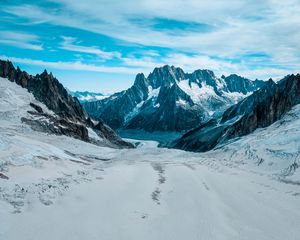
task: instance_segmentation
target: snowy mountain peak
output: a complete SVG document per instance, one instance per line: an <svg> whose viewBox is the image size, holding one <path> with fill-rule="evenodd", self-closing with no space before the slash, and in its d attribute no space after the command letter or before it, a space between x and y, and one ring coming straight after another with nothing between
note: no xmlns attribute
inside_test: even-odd
<svg viewBox="0 0 300 240"><path fill-rule="evenodd" d="M148 79L149 83L154 89L159 87L162 86L170 86L176 82L180 80L185 78L185 74L183 70L181 68L177 68L173 66L165 65L165 66L157 68L154 69L152 73L149 74Z"/></svg>
<svg viewBox="0 0 300 240"><path fill-rule="evenodd" d="M277 83L277 84L272 80L267 81L263 87L238 103L226 110L220 118L213 119L188 132L180 138L171 144L174 147L194 151L207 151L219 145L226 143L231 139L243 136L253 132L258 128L263 128L268 126L280 119L294 106L300 103L300 75L292 75Z"/></svg>
<svg viewBox="0 0 300 240"><path fill-rule="evenodd" d="M184 131L192 128L211 118L214 115L220 115L225 109L259 88L256 83L245 78L237 78L240 86L236 88L233 87L234 78L223 79L217 78L212 70L197 70L191 73L185 73L181 68L165 65L166 66L155 68L146 79L145 74L138 74L132 87L123 92L117 93L106 99L90 103L84 103L85 110L93 117L97 119L102 118L107 124L116 129L124 128L129 129L143 129L149 131ZM231 85L227 88L227 82ZM175 124L174 121L181 122Z"/></svg>

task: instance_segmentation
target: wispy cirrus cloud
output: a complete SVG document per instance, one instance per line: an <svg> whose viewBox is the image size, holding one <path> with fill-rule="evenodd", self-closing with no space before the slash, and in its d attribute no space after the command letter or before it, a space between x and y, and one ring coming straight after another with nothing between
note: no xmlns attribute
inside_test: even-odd
<svg viewBox="0 0 300 240"><path fill-rule="evenodd" d="M46 68L55 69L69 70L78 71L97 72L106 73L117 73L115 74L121 73L132 74L132 72L141 72L145 70L146 69L141 68L115 67L101 66L92 64L89 64L83 63L79 61L72 62L58 61L53 62L49 61L39 60L27 58L21 58L2 55L0 55L0 59L10 60L11 61L16 63L20 63L24 64L31 65L41 66Z"/></svg>
<svg viewBox="0 0 300 240"><path fill-rule="evenodd" d="M209 69L214 71L217 76L225 75L229 75L235 73L239 74L250 79L254 79L257 78L266 80L270 78L277 80L282 79L283 76L290 74L297 73L297 68L292 70L288 68L284 69L272 65L256 66L255 68L251 67L243 62L235 63L228 60L212 58L208 56L195 54L194 55L190 55L179 53L170 53L159 59L150 56L139 58L133 57L123 58L124 63L126 66L137 67L142 67L144 73L148 73L154 68L158 66L169 65L180 66L184 71L192 72L198 69Z"/></svg>
<svg viewBox="0 0 300 240"><path fill-rule="evenodd" d="M25 0L15 4L5 4L0 11L4 12L29 31L29 27L51 29L62 29L68 31L56 33L56 31L49 32L55 39L50 49L58 52L57 56L63 56L63 60L48 53L40 57L39 63L48 66L72 69L76 68L90 71L117 72L121 71L133 74L141 71L148 73L152 68L166 64L179 66L188 71L201 68L213 69L218 75L223 74L236 73L251 78L266 79L270 77L279 78L287 74L299 71L300 67L300 32L298 31L300 19L300 9L299 0L270 0L266 1L256 0L233 0L229 2L225 0L184 0L163 1L159 0L135 0L129 1L93 0L47 0L40 3L33 1ZM35 45L30 47L39 48L40 43L35 38L24 42ZM102 41L103 36L110 39L108 44ZM0 44L8 40L0 38ZM37 61L30 64L38 64ZM54 64L56 60L59 64Z"/></svg>
<svg viewBox="0 0 300 240"><path fill-rule="evenodd" d="M232 0L230 4L226 1L211 1L205 0L200 2L195 0L182 1L176 0L171 2L152 0L133 1L129 4L123 1L89 0L83 2L78 0L64 0L60 1L52 0L59 6L54 9L43 8L30 4L9 7L4 11L26 18L34 23L38 20L54 24L78 28L103 34L129 42L150 46L155 46L185 49L200 52L204 54L212 54L232 56L249 51L272 53L275 46L283 50L288 51L295 41L299 40L299 35L296 30L300 19L299 13L300 7L296 0L288 0L284 2L273 0L263 2L256 0L250 1ZM184 30L184 25L192 27L193 31L189 31L190 27L183 35L175 32ZM153 21L168 31L161 31L161 28L153 28L153 24L147 24ZM175 28L168 26L168 22L180 22L179 27ZM211 31L204 31L202 26L211 27ZM132 21L132 19L141 19L141 21Z"/></svg>
<svg viewBox="0 0 300 240"><path fill-rule="evenodd" d="M0 43L2 44L16 47L21 48L33 50L43 50L43 48L42 44L39 43L38 36L31 34L24 33L20 32L8 31L0 31Z"/></svg>
<svg viewBox="0 0 300 240"><path fill-rule="evenodd" d="M77 52L88 54L93 54L98 56L103 59L121 58L121 54L118 52L110 52L101 50L99 47L93 46L87 46L79 45L79 43L77 43L77 39L73 37L63 36L61 37L63 40L60 44L60 48L68 51Z"/></svg>

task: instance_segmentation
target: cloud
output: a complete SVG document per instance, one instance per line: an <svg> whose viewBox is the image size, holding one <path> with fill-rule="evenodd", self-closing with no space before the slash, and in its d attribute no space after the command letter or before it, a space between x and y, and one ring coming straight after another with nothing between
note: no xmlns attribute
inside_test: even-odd
<svg viewBox="0 0 300 240"><path fill-rule="evenodd" d="M122 58L124 65L137 68L139 67L143 68L143 72L147 74L152 71L155 67L159 66L168 65L173 65L177 67L181 67L184 71L188 72L192 72L198 69L209 69L215 72L216 76L227 75L237 73L242 76L246 77L250 79L259 79L266 80L270 78L277 80L281 79L285 76L292 73L296 74L299 68L291 69L290 68L286 69L275 66L257 66L253 69L244 63L234 63L227 60L221 59L216 59L203 55L190 55L179 53L170 53L159 59L149 56L138 58L133 56L125 58ZM300 64L297 66L300 67Z"/></svg>
<svg viewBox="0 0 300 240"><path fill-rule="evenodd" d="M64 61L52 62L48 61L38 60L27 58L22 58L6 56L2 55L0 59L6 59L16 63L20 63L24 64L40 66L44 68L69 70L78 71L103 72L101 73L117 73L115 74L122 73L131 74L135 72L142 72L146 69L138 68L116 67L99 66L91 64L86 64L79 61L73 62L62 62Z"/></svg>
<svg viewBox="0 0 300 240"><path fill-rule="evenodd" d="M168 54L157 54L140 57L130 55L122 56L118 53L105 51L95 46L83 46L74 38L64 38L60 47L69 51L98 55L107 60L115 58L120 60L121 66L132 73L138 69L148 72L150 68L164 64L171 64L182 67L188 71L199 68L210 68L219 73L237 73L252 78L265 78L274 76L285 75L300 69L300 34L299 30L300 14L299 0L270 0L266 1L254 0L231 0L230 4L224 0L184 0L175 0L171 1L159 0L133 0L129 3L125 1L97 0L49 0L39 6L27 1L27 4L5 6L4 11L21 18L28 24L49 24L79 29L109 36L114 39L118 39L130 44L150 49L169 48ZM78 62L81 69L84 65L101 70L104 66L99 67ZM262 53L266 58L250 56L257 53ZM153 22L159 20L159 27L153 27ZM181 27L169 27L176 23L180 23ZM133 21L133 19L143 19L143 21ZM51 7L45 4L51 2Z"/></svg>
<svg viewBox="0 0 300 240"><path fill-rule="evenodd" d="M121 58L121 54L118 52L110 52L104 51L97 47L93 46L89 47L76 44L77 39L72 37L62 36L63 41L60 45L60 48L68 51L84 53L89 54L93 54L98 56L103 59Z"/></svg>
<svg viewBox="0 0 300 240"><path fill-rule="evenodd" d="M0 39L0 43L3 44L20 48L24 49L37 50L43 50L43 49L42 45L38 43L38 36L30 34L18 32L6 31L0 31L1 38Z"/></svg>
<svg viewBox="0 0 300 240"><path fill-rule="evenodd" d="M60 6L54 9L38 7L28 4L8 7L5 11L28 19L34 23L42 21L53 24L82 29L103 34L132 43L148 46L156 46L187 50L209 55L235 56L249 51L273 53L274 48L278 48L282 51L289 51L299 49L295 43L299 41L298 26L300 19L299 11L300 7L296 0L288 0L284 2L273 0L263 2L256 0L232 0L229 5L227 1L215 0L217 1L204 0L200 2L195 0L176 0L172 1L148 0L133 1L129 4L125 1L88 0L84 1L76 0L52 0ZM167 21L175 21L187 24L191 22L195 24L195 29L184 34L176 34L178 29L170 29L174 31L161 31L146 24L147 20L163 19ZM215 27L210 31L203 33L201 27L197 29L197 24ZM144 21L132 21L132 19L144 19Z"/></svg>
<svg viewBox="0 0 300 240"><path fill-rule="evenodd" d="M237 73L245 77L252 79L256 78L265 80L272 78L278 80L289 74L296 74L297 70L283 69L272 67L250 69L245 65L239 65L227 62L222 60L212 59L208 57L199 55L189 56L182 54L169 54L163 59L158 61L152 57L138 58L132 57L123 59L124 63L124 67L116 67L100 66L92 64L85 64L80 61L70 62L65 62L61 61L55 62L46 61L27 58L9 57L11 56L0 55L0 59L6 59L16 63L40 66L44 68L77 71L95 72L119 74L135 74L141 72L148 74L157 66L169 65L180 66L184 71L191 72L198 69L209 69L214 71L217 76L226 75Z"/></svg>

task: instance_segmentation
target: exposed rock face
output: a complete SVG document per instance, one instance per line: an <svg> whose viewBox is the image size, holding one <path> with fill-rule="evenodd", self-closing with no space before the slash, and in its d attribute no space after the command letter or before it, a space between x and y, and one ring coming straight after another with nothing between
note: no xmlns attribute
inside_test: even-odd
<svg viewBox="0 0 300 240"><path fill-rule="evenodd" d="M49 75L46 70L41 74L35 75L37 76L32 76L25 72L20 70L20 68L15 69L12 63L8 61L0 61L0 77L7 78L11 81L15 82L25 88L34 95L37 100L44 103L47 107L53 111L58 114L62 114L70 118L74 118L74 120L82 121L84 118L84 112L79 102L76 98L71 97L66 90L51 73Z"/></svg>
<svg viewBox="0 0 300 240"><path fill-rule="evenodd" d="M43 113L43 109L39 106L38 105L31 102L30 105L30 106L36 110L37 112L42 114Z"/></svg>
<svg viewBox="0 0 300 240"><path fill-rule="evenodd" d="M265 83L264 81L260 80L251 81L251 80L241 77L235 74L233 74L223 78L226 84L228 91L232 92L236 92L246 94L250 92L252 92L262 87Z"/></svg>
<svg viewBox="0 0 300 240"><path fill-rule="evenodd" d="M116 129L122 126L127 114L133 111L134 108L141 102L148 98L148 84L143 74L138 74L135 81L133 86L127 90L113 95L108 98L99 101L84 103L83 105L88 114L92 117L98 120L101 119L111 127Z"/></svg>
<svg viewBox="0 0 300 240"><path fill-rule="evenodd" d="M192 98L179 88L179 86L175 83L170 87L161 87L160 91L157 97L155 105L161 107L153 108L153 102L146 103L138 114L131 119L126 126L127 129L135 129L140 128L151 132L156 131L162 131L183 130L190 126L195 126L204 119L203 111L200 107L193 103ZM189 105L188 109L186 109L186 105Z"/></svg>
<svg viewBox="0 0 300 240"><path fill-rule="evenodd" d="M115 140L111 144L118 147L133 147L133 145L124 141L119 137L109 127L105 125L101 129L97 129L97 125L86 119L84 111L77 98L73 98L51 73L49 75L46 70L41 74L33 76L19 69L19 66L16 70L10 61L4 61L0 60L0 77L7 78L11 81L16 83L31 92L37 100L43 103L56 114L52 115L45 113L41 107L32 103L29 105L36 111L28 111L32 116L36 116L38 118L22 118L22 121L30 125L35 130L57 134L70 136L81 140L91 142L91 138L89 136L87 126L98 131L99 135L109 142L109 139ZM103 135L101 131L105 132Z"/></svg>
<svg viewBox="0 0 300 240"><path fill-rule="evenodd" d="M170 146L176 148L193 151L206 151L211 149L220 144L226 143L228 140L246 135L252 132L258 128L266 127L278 120L295 105L300 103L300 74L289 76L277 84L270 79L265 86L240 102L226 110L221 118L211 120L204 124L186 133L179 139L173 142Z"/></svg>
<svg viewBox="0 0 300 240"><path fill-rule="evenodd" d="M109 140L112 143L118 146L122 146L128 148L132 148L133 146L134 145L130 143L125 141L116 134L115 133L111 128L107 126L104 122L100 121L99 121L97 125L94 128L102 138Z"/></svg>
<svg viewBox="0 0 300 240"><path fill-rule="evenodd" d="M220 115L225 109L244 97L247 94L257 89L263 85L263 81L252 81L235 75L239 82L239 86L234 87L232 82L234 78L229 76L226 80L217 78L211 70L197 70L192 73L186 73L180 68L166 65L166 66L154 69L147 78L142 74L138 74L132 87L125 91L113 95L103 100L85 103L83 105L88 114L96 119L101 119L110 126L115 129L142 129L150 132L157 131L185 131L195 127L210 118L215 114Z"/></svg>
<svg viewBox="0 0 300 240"><path fill-rule="evenodd" d="M55 114L54 115L46 113L44 113L43 108L38 105L30 102L30 106L36 111L28 111L32 116L32 118L28 118L22 117L21 121L29 125L36 131L51 133L59 135L64 135L75 138L85 141L89 142L89 137L87 128L82 124L73 122L65 118L63 118Z"/></svg>
<svg viewBox="0 0 300 240"><path fill-rule="evenodd" d="M185 79L185 74L181 68L175 68L174 66L170 66L166 65L166 66L159 68L155 68L152 73L149 74L148 79L149 85L154 89L158 88L162 86L169 86L175 83L177 79Z"/></svg>

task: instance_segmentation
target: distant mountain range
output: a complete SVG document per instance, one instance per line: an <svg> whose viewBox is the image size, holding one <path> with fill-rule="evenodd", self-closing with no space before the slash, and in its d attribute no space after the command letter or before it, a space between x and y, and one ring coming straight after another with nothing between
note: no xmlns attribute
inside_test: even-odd
<svg viewBox="0 0 300 240"><path fill-rule="evenodd" d="M295 105L300 104L300 74L288 76L276 84L274 81L270 80L259 90L244 99L237 104L227 109L221 117L213 119L186 133L180 138L168 145L171 147L193 151L197 151L201 152L210 150L229 141L229 140L244 136L254 131L258 128L263 128L268 126L277 121Z"/></svg>
<svg viewBox="0 0 300 240"><path fill-rule="evenodd" d="M136 133L162 131L167 134L171 132L183 135L174 141L164 144L164 146L186 150L201 152L220 147L230 142L253 132L257 129L269 126L280 119L296 105L300 103L300 75L289 75L277 83L272 80L266 81L257 80L253 81L234 74L229 76L216 77L211 70L197 70L192 73L185 73L182 69L167 65L153 70L146 78L144 74L138 74L132 87L126 90L97 101L88 101L103 97L102 94L83 92L71 93L77 97L72 97L62 84L50 73L45 70L43 73L33 76L23 71L19 67L15 68L11 62L0 60L0 81L10 81L29 91L25 93L16 89L18 93L26 95L26 99L35 99L31 102L22 104L29 110L24 110L19 114L17 108L12 108L23 124L27 124L34 130L57 135L64 135L75 138L101 146L107 146L121 148L133 148L134 145L121 139L109 126L117 130L134 129ZM9 101L13 101L13 85L6 84L11 88L4 93L9 96ZM77 98L83 97L81 104ZM4 117L11 116L5 112ZM17 103L20 96L15 98Z"/></svg>
<svg viewBox="0 0 300 240"><path fill-rule="evenodd" d="M156 68L146 78L144 74L138 74L132 87L124 91L114 94L107 98L97 101L83 103L83 107L90 116L96 119L101 119L114 129L142 129L149 132L160 131L165 131L180 132L189 130L205 122L210 119L221 115L224 110L263 86L266 82L259 80L252 81L237 75L223 76L219 79L211 70L197 70L192 73L186 73L180 68L166 65L162 67Z"/></svg>
<svg viewBox="0 0 300 240"><path fill-rule="evenodd" d="M76 98L81 102L87 102L101 100L105 98L109 97L109 95L107 95L100 93L86 91L80 92L82 91L69 91L69 94Z"/></svg>

